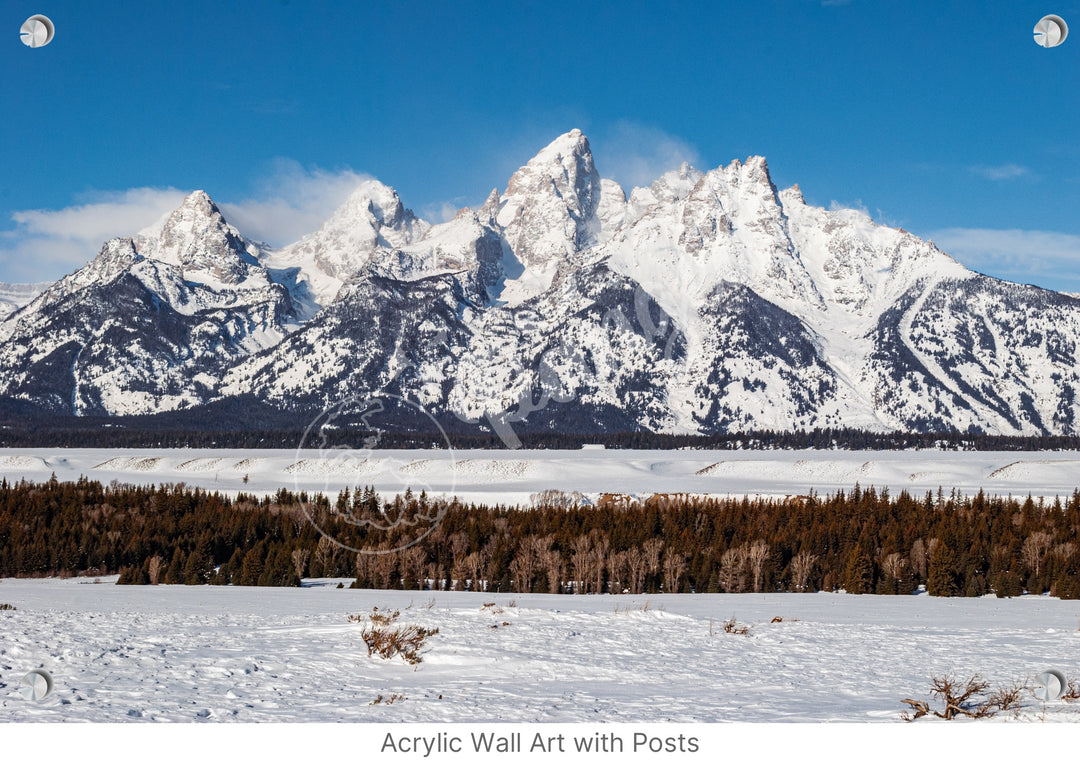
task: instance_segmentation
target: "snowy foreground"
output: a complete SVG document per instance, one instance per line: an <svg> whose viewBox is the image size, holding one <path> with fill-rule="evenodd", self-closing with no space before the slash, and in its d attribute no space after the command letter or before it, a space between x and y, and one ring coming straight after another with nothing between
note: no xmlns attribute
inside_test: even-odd
<svg viewBox="0 0 1080 775"><path fill-rule="evenodd" d="M335 495L342 490L373 485L381 494L392 495L410 488L481 503L528 504L532 494L549 489L577 491L591 497L607 492L646 496L657 493L784 496L872 486L917 494L938 490L1018 496L1069 496L1080 484L1080 452L817 451L813 450L759 451L514 450L346 450L66 449L0 449L0 477L44 481L54 474L62 480L91 479L138 484L182 482L205 489L266 495L282 488Z"/></svg>
<svg viewBox="0 0 1080 775"><path fill-rule="evenodd" d="M17 608L0 612L0 721L88 720L95 721L541 721L545 722L850 721L899 722L903 698L926 698L931 675L949 673L965 679L978 671L995 686L1029 679L1050 667L1080 678L1080 603L1036 596L1017 599L849 596L842 594L567 596L372 591L336 589L336 582L308 582L304 589L209 587L118 587L108 577L95 584L88 579L2 580L0 600ZM437 627L418 666L368 656L357 625L346 616L371 610L401 609L400 623ZM1080 702L1041 703L1028 692L1021 712L999 714L999 720L1080 721ZM17 691L25 671L41 667L54 674L55 694L39 705L22 698ZM748 636L724 633L721 623L730 618L752 626Z"/></svg>

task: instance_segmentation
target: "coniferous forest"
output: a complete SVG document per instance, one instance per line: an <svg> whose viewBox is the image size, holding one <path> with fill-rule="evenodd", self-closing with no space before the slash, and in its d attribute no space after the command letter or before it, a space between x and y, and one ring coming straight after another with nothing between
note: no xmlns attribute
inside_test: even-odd
<svg viewBox="0 0 1080 775"><path fill-rule="evenodd" d="M355 577L357 587L396 589L458 589L521 593L796 592L845 589L848 593L910 594L923 585L929 594L947 596L1050 594L1072 599L1080 597L1080 490L1065 501L926 493L921 497L857 488L853 492L760 500L655 496L641 503L619 495L602 496L596 504L554 490L539 494L528 508L429 501L425 494L407 493L385 502L370 488L329 499L281 490L273 498L231 497L176 485L146 487L88 481L61 483L54 479L44 484L0 482L0 577L118 573L123 584L213 584L299 586L301 577ZM417 523L428 527L421 541L408 540Z"/></svg>
<svg viewBox="0 0 1080 775"><path fill-rule="evenodd" d="M338 421L342 427L321 427L314 434L309 426L313 417L276 412L261 406L257 412L229 400L217 407L141 416L107 417L77 417L11 413L9 401L0 396L0 448L53 447L114 448L222 448L281 449L314 448L322 444L358 447L369 438L368 432L349 429L350 422L363 418L344 415ZM579 449L584 444L602 444L611 449L834 449L857 450L930 449L1000 451L1080 450L1080 436L1035 435L1031 436L993 435L952 431L921 433L899 431L883 433L854 428L831 428L791 431L767 430L699 435L653 433L644 429L622 432L572 433L562 429L520 428L514 437L525 449ZM377 449L445 448L448 444L456 449L505 449L507 441L497 434L448 416L437 418L443 432L422 433L391 427L379 430Z"/></svg>

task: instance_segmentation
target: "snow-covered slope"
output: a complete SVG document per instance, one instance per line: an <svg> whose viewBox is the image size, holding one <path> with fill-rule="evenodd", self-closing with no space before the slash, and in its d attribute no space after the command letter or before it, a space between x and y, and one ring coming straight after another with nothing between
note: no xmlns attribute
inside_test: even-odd
<svg viewBox="0 0 1080 775"><path fill-rule="evenodd" d="M777 191L764 158L752 157L704 173L685 165L626 195L617 183L599 177L586 136L574 129L540 151L478 209L463 209L449 222L431 227L405 208L394 189L368 180L314 233L278 250L255 247L225 222L207 195L197 191L157 226L128 240L113 240L83 269L67 277L0 323L0 391L56 411L142 413L202 404L225 396L252 397L298 413L311 413L342 397L387 390L421 404L435 415L494 429L511 442L514 429L625 430L700 432L851 426L879 430L973 430L997 433L1080 433L1080 299L978 275L914 234L877 224L861 212L810 207L798 187Z"/></svg>
<svg viewBox="0 0 1080 775"><path fill-rule="evenodd" d="M258 262L255 249L225 222L215 205L204 192L196 191L168 218L159 232L109 241L88 265L59 281L3 322L0 332L0 391L7 398L22 399L55 411L78 414L120 414L153 412L194 406L214 396L220 375L234 360L278 342L286 335L292 307L287 289L273 281Z"/></svg>

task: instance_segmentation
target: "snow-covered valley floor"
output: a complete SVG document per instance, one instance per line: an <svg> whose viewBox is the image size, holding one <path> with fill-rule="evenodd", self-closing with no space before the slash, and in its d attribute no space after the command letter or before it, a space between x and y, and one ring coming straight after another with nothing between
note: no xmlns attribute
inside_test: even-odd
<svg viewBox="0 0 1080 775"><path fill-rule="evenodd" d="M373 486L384 496L410 489L481 503L527 504L532 494L548 489L579 491L593 497L603 492L643 495L672 492L723 495L779 496L807 494L811 489L823 495L856 486L888 487L894 495L905 489L918 495L939 489L1016 496L1069 496L1080 484L1080 451L1054 452L842 451L799 450L759 451L525 450L345 450L69 449L8 449L0 450L0 475L10 480L44 481L54 474L62 480L90 479L138 484L180 482L210 490L271 495L281 487L335 495L345 488Z"/></svg>
<svg viewBox="0 0 1080 775"><path fill-rule="evenodd" d="M16 607L0 613L0 721L514 721L570 722L857 721L899 722L903 698L926 699L932 675L983 676L995 685L1030 680L1049 667L1080 679L1080 602L1041 597L1011 599L854 596L839 594L592 596L507 595L337 589L333 581L308 582L304 589L224 587L117 587L109 577L96 584L87 579L2 580L0 601ZM369 613L375 607L402 611L398 623L437 627L418 666L370 657L350 614ZM1080 721L1080 702L1041 702L1027 692L1020 713L1001 713L998 720ZM57 687L42 704L24 700L18 693L21 676L35 667L51 671ZM752 626L748 635L724 633L721 624L731 618Z"/></svg>

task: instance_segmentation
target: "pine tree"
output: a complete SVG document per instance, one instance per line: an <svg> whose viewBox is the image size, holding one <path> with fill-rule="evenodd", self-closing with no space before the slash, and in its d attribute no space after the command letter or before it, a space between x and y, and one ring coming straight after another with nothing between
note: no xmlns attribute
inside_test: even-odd
<svg viewBox="0 0 1080 775"><path fill-rule="evenodd" d="M934 596L957 596L961 590L956 566L957 560L955 553L944 540L938 540L931 551L928 563L927 593Z"/></svg>
<svg viewBox="0 0 1080 775"><path fill-rule="evenodd" d="M997 597L1001 598L1008 597L1020 597L1023 593L1023 575L1020 567L1015 561L1010 567L991 576L991 586Z"/></svg>
<svg viewBox="0 0 1080 775"><path fill-rule="evenodd" d="M179 584L183 583L184 576L183 569L183 557L180 548L176 547L173 552L172 559L165 574L163 581L166 584Z"/></svg>
<svg viewBox="0 0 1080 775"><path fill-rule="evenodd" d="M1065 559L1052 585L1051 593L1061 599L1067 599L1071 600L1080 599L1080 552L1073 551Z"/></svg>
<svg viewBox="0 0 1080 775"><path fill-rule="evenodd" d="M874 567L872 561L861 548L857 547L849 553L842 579L842 586L850 594L861 594L870 593L873 589Z"/></svg>
<svg viewBox="0 0 1080 775"><path fill-rule="evenodd" d="M234 584L249 586L255 586L259 584L259 579L263 571L266 547L265 542L261 541L245 553L241 567L238 581L234 580Z"/></svg>

